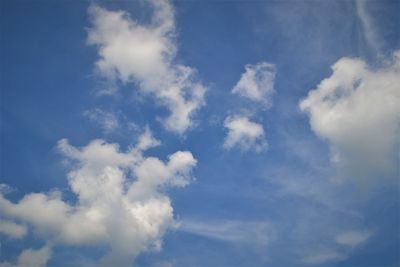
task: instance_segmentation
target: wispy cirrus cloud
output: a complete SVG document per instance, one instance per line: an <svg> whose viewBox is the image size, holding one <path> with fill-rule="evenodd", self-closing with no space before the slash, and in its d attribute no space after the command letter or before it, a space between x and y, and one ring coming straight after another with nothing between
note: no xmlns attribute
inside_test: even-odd
<svg viewBox="0 0 400 267"><path fill-rule="evenodd" d="M365 242L373 235L373 231L347 231L337 235L335 239L338 244L354 247L358 246Z"/></svg>
<svg viewBox="0 0 400 267"><path fill-rule="evenodd" d="M178 229L181 231L207 238L223 242L239 245L251 245L259 247L264 247L270 244L270 242L275 238L274 225L268 222L258 221L239 221L231 220L209 221L183 220Z"/></svg>
<svg viewBox="0 0 400 267"><path fill-rule="evenodd" d="M105 133L109 133L115 131L120 125L118 118L118 116L112 112L105 111L99 108L94 108L96 109L86 110L83 114L83 115L96 123L102 128Z"/></svg>
<svg viewBox="0 0 400 267"><path fill-rule="evenodd" d="M302 262L308 265L318 265L331 263L340 261L346 259L347 257L345 254L328 248L324 248L326 249L322 249L314 251L309 255L305 256L302 258Z"/></svg>
<svg viewBox="0 0 400 267"><path fill-rule="evenodd" d="M373 234L373 232L369 230L355 230L351 231L347 231L337 234L330 244L322 245L314 248L307 252L302 252L302 256L301 261L308 265L312 265L331 264L337 262L343 261L350 257L353 249L356 249L369 239Z"/></svg>

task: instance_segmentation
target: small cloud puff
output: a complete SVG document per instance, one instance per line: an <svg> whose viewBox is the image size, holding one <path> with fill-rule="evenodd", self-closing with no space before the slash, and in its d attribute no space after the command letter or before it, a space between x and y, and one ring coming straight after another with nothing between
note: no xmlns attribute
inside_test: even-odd
<svg viewBox="0 0 400 267"><path fill-rule="evenodd" d="M275 65L264 62L259 63L254 65L249 64L245 66L245 72L242 74L240 79L237 83L232 90L232 93L237 94L241 96L249 99L256 102L260 102L264 104L268 107L272 105L272 96L274 92L274 82L276 74L276 70Z"/></svg>
<svg viewBox="0 0 400 267"><path fill-rule="evenodd" d="M225 139L223 146L227 150L237 147L243 151L254 150L258 153L267 148L267 142L266 142L264 130L261 124L250 121L247 117L243 116L236 115L227 117L224 122L224 127L228 129L228 133Z"/></svg>

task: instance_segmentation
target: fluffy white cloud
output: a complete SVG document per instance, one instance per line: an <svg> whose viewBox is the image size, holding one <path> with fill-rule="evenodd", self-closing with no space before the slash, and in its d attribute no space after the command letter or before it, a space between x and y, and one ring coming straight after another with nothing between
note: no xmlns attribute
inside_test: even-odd
<svg viewBox="0 0 400 267"><path fill-rule="evenodd" d="M141 24L130 17L125 11L109 11L93 4L89 10L93 27L89 29L88 43L97 46L100 59L96 63L97 71L109 81L114 82L120 81L125 84L133 82L138 85L141 92L154 96L158 104L164 106L170 111L170 115L163 121L165 127L169 130L179 133L184 133L189 127L193 126L192 116L204 103L205 87L194 79L196 71L192 68L174 63L176 48L174 41L175 31L173 8L167 0L153 0L148 2L153 6L153 15L149 24Z"/></svg>
<svg viewBox="0 0 400 267"><path fill-rule="evenodd" d="M53 244L109 246L110 250L99 263L105 266L128 266L140 252L150 249L160 249L163 236L167 229L175 226L171 201L165 193L165 188L172 187L181 187L187 185L191 179L191 170L197 163L190 152L178 151L169 156L166 162L154 157L143 157L143 151L160 143L152 137L149 129L140 137L137 145L125 152L121 152L117 144L109 144L101 140L95 140L82 148L76 148L70 145L67 140L60 140L58 146L63 154L70 159L71 169L67 176L72 191L77 197L76 203L72 203L64 201L60 192L56 191L47 194L41 193L32 193L25 196L18 203L12 203L0 194L0 214L10 220L22 221L30 225L37 236Z"/></svg>
<svg viewBox="0 0 400 267"><path fill-rule="evenodd" d="M17 262L14 264L6 262L7 263L0 263L0 267L45 267L52 254L51 248L48 246L44 246L40 249L36 250L31 249L27 249L21 252L21 253L18 257Z"/></svg>
<svg viewBox="0 0 400 267"><path fill-rule="evenodd" d="M252 101L261 102L268 106L272 105L271 104L271 99L274 92L274 82L276 73L276 69L274 65L265 62L261 62L254 65L249 64L245 66L245 72L242 74L240 79L237 83L232 90L232 93L251 99Z"/></svg>
<svg viewBox="0 0 400 267"><path fill-rule="evenodd" d="M257 152L261 152L262 150L267 148L267 143L265 139L265 134L262 125L251 121L247 117L238 115L227 117L224 122L224 126L228 129L228 133L225 139L223 146L226 149L231 149L237 147L243 150L249 150L253 149Z"/></svg>
<svg viewBox="0 0 400 267"><path fill-rule="evenodd" d="M385 62L385 67L375 68L369 66L360 59L342 58L332 66L333 74L321 82L316 89L312 90L305 99L301 101L300 108L309 114L311 127L317 135L329 141L332 153L332 161L345 170L362 174L356 176L366 176L372 174L392 175L396 169L398 153L400 122L400 53L398 50L389 62Z"/></svg>

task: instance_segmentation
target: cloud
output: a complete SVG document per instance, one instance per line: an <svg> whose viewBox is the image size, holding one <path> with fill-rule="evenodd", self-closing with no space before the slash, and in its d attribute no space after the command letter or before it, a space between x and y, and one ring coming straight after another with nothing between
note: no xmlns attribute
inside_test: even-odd
<svg viewBox="0 0 400 267"><path fill-rule="evenodd" d="M0 263L0 267L45 267L47 263L51 256L52 252L49 246L44 246L40 249L36 250L31 249L27 249L21 252L21 253L18 257L16 264L12 264L7 262L4 263Z"/></svg>
<svg viewBox="0 0 400 267"><path fill-rule="evenodd" d="M149 2L153 8L153 15L149 24L141 24L130 17L125 11L110 11L93 4L89 9L92 25L88 33L88 43L98 48L99 59L96 63L96 67L99 74L115 86L118 80L124 84L132 83L136 84L142 93L152 95L158 104L167 108L171 114L162 122L166 129L181 134L194 125L193 120L193 115L204 103L205 86L195 80L196 70L187 66L174 63L177 49L174 40L175 35L174 14L173 8L168 1L160 0L153 0Z"/></svg>
<svg viewBox="0 0 400 267"><path fill-rule="evenodd" d="M333 250L318 250L313 252L312 254L305 257L302 260L304 263L312 265L316 265L323 264L334 261L339 261L343 260L348 257L344 254Z"/></svg>
<svg viewBox="0 0 400 267"><path fill-rule="evenodd" d="M343 170L349 171L353 176L361 177L376 176L390 176L396 172L398 152L400 124L400 53L398 50L391 60L382 67L378 68L369 66L361 59L342 58L332 66L333 74L325 79L300 102L300 109L308 113L310 120L311 127L316 134L329 142L331 149L331 161Z"/></svg>
<svg viewBox="0 0 400 267"><path fill-rule="evenodd" d="M330 178L330 172L319 170L315 171L302 168L289 168L284 164L278 171L268 173L269 187L275 189L270 192L281 204L282 216L272 221L276 227L280 240L287 240L284 244L269 247L275 249L279 263L290 261L287 265L294 265L299 262L312 265L325 265L330 266L339 261L345 261L353 256L363 245L367 246L371 245L370 238L375 232L367 227L372 223L367 219L369 210L364 210L364 207L371 207L371 203L376 205L376 201L365 202L365 192L361 191L359 187L351 186L347 183L338 183ZM285 257L291 253L290 260Z"/></svg>
<svg viewBox="0 0 400 267"><path fill-rule="evenodd" d="M336 262L346 260L351 254L353 249L357 248L368 240L374 233L370 230L358 230L354 231L347 231L339 233L335 236L334 240L337 244L328 243L323 246L314 248L310 253L304 253L302 260L304 263L312 265L323 264L332 262Z"/></svg>
<svg viewBox="0 0 400 267"><path fill-rule="evenodd" d="M211 239L229 243L246 245L265 246L269 244L272 239L274 239L274 230L272 224L265 222L255 222L235 221L229 220L209 222L188 220L184 220L180 225L179 230L185 232L197 235Z"/></svg>
<svg viewBox="0 0 400 267"><path fill-rule="evenodd" d="M86 111L82 114L91 120L95 122L107 133L111 132L118 128L119 127L119 123L118 118L114 113L104 111L98 108Z"/></svg>
<svg viewBox="0 0 400 267"><path fill-rule="evenodd" d="M246 117L237 115L227 117L224 122L224 127L228 129L228 133L225 139L223 146L226 149L231 149L237 147L244 151L253 149L257 152L261 152L263 150L267 148L267 143L265 139L265 134L262 125L251 121Z"/></svg>
<svg viewBox="0 0 400 267"><path fill-rule="evenodd" d="M363 243L372 236L373 233L370 231L348 231L340 234L336 236L336 242L339 244L346 245L351 247L355 247L362 244Z"/></svg>
<svg viewBox="0 0 400 267"><path fill-rule="evenodd" d="M12 238L17 239L24 237L27 231L26 227L23 225L18 224L11 221L1 220L0 223L0 234L4 234Z"/></svg>
<svg viewBox="0 0 400 267"><path fill-rule="evenodd" d="M186 185L192 180L191 171L197 162L189 151L178 151L170 155L165 162L155 157L146 157L142 155L144 151L159 144L147 128L136 146L125 152L121 152L117 144L109 144L102 140L94 140L84 147L80 148L73 147L64 139L59 141L58 146L59 150L70 160L71 168L68 174L68 180L71 190L76 196L76 203L64 201L60 192L56 190L49 193L32 193L25 195L18 203L13 203L0 194L0 215L11 220L17 220L29 224L36 236L55 245L60 244L77 246L88 245L97 247L106 246L110 248L108 252L101 260L99 264L105 266L128 266L140 252L153 249L160 250L163 236L168 229L175 226L171 201L164 191L170 187L182 187Z"/></svg>
<svg viewBox="0 0 400 267"><path fill-rule="evenodd" d="M245 67L245 72L242 74L240 79L237 83L232 90L232 93L237 94L241 96L249 99L256 102L261 102L270 107L272 103L272 96L274 92L274 82L276 73L276 69L274 65L265 62L261 62L255 65L247 64Z"/></svg>
<svg viewBox="0 0 400 267"><path fill-rule="evenodd" d="M364 34L365 37L368 43L376 52L380 52L381 45L379 39L377 35L377 30L375 26L372 18L369 14L367 10L367 5L366 7L367 1L365 0L356 0L355 3L357 15L359 19L361 22Z"/></svg>

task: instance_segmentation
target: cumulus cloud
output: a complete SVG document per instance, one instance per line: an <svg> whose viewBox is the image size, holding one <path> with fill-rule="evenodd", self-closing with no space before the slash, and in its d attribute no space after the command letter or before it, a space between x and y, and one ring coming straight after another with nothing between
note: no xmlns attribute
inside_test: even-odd
<svg viewBox="0 0 400 267"><path fill-rule="evenodd" d="M309 114L311 127L316 134L329 142L332 151L331 156L332 161L344 170L363 174L358 176L365 176L373 174L393 175L396 170L398 153L400 122L400 53L398 50L391 60L385 63L385 67L373 68L360 59L342 58L332 66L333 74L321 82L316 89L312 90L305 99L300 102L300 109Z"/></svg>
<svg viewBox="0 0 400 267"><path fill-rule="evenodd" d="M167 0L153 0L149 2L153 8L153 14L149 24L142 24L132 19L125 11L110 11L93 4L89 9L92 25L88 33L88 43L97 47L99 56L96 67L99 74L115 85L118 80L124 84L135 83L142 92L153 96L157 103L167 108L171 114L163 122L166 129L179 133L183 133L189 128L193 126L193 115L204 103L205 87L195 79L196 69L174 63L177 48L174 39L175 35L174 14L173 8Z"/></svg>
<svg viewBox="0 0 400 267"><path fill-rule="evenodd" d="M17 262L14 264L8 262L2 263L0 263L0 267L45 267L52 254L51 248L49 246L45 245L40 249L36 250L32 249L27 249L21 252L17 259Z"/></svg>
<svg viewBox="0 0 400 267"><path fill-rule="evenodd" d="M140 252L151 249L160 249L164 233L170 228L175 226L171 201L164 191L169 187L182 187L188 184L192 179L191 170L197 163L189 151L178 151L168 156L168 161L163 161L155 157L144 157L143 152L151 147L158 145L159 141L155 139L148 128L139 139L138 144L125 152L121 152L118 145L106 143L102 140L94 140L84 147L78 148L70 145L68 141L64 139L59 141L58 148L71 161L71 169L68 174L68 182L77 199L74 203L64 201L60 192L56 191L49 193L32 193L26 195L16 203L9 201L1 193L0 198L0 214L4 217L13 220L23 221L31 226L35 235L53 244L106 246L110 248L107 254L100 260L99 264L105 266L128 266Z"/></svg>
<svg viewBox="0 0 400 267"><path fill-rule="evenodd" d="M274 92L274 82L276 73L276 69L274 65L265 62L261 62L254 65L249 64L245 66L245 72L241 75L240 79L237 83L232 90L232 93L237 94L241 96L249 99L256 102L261 102L268 106L270 106L272 102L272 96Z"/></svg>
<svg viewBox="0 0 400 267"><path fill-rule="evenodd" d="M228 129L228 133L225 139L223 146L226 149L231 149L235 147L245 151L254 149L257 152L261 152L262 150L267 148L267 143L265 139L265 134L262 125L251 121L246 117L237 115L227 117L224 122L224 127Z"/></svg>

